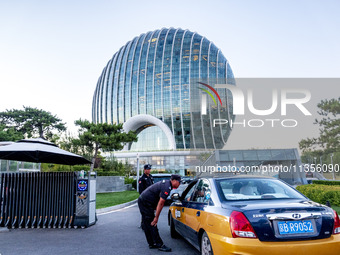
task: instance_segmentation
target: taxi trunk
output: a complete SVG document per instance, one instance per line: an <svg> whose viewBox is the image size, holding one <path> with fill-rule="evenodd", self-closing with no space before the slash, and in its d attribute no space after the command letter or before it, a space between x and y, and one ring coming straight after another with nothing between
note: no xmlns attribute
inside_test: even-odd
<svg viewBox="0 0 340 255"><path fill-rule="evenodd" d="M236 211L242 212L246 217L251 225L257 237L261 241L287 241L310 240L328 238L333 234L334 226L334 214L332 209L326 206L320 207L320 205L310 201L302 200L292 200L290 199L283 205L281 198L280 201L271 200L261 201L261 205L255 201L245 201L234 202L233 205Z"/></svg>

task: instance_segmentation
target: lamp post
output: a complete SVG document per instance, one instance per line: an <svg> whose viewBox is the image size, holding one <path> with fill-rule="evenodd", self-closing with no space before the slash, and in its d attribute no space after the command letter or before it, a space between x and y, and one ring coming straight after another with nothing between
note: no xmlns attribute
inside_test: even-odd
<svg viewBox="0 0 340 255"><path fill-rule="evenodd" d="M137 153L137 182L136 189L137 187L137 192L139 192L139 184L138 186L139 182L138 184L139 180L139 153Z"/></svg>
<svg viewBox="0 0 340 255"><path fill-rule="evenodd" d="M322 156L320 156L320 171L322 176L324 176L324 173L322 165Z"/></svg>
<svg viewBox="0 0 340 255"><path fill-rule="evenodd" d="M314 170L313 177L316 177L317 176L316 169L316 162L317 164L316 159L318 158L314 157L314 162L315 162L314 166Z"/></svg>
<svg viewBox="0 0 340 255"><path fill-rule="evenodd" d="M335 180L335 173L333 165L333 159L334 153L333 153L329 156L331 157L331 161L332 171L333 180Z"/></svg>

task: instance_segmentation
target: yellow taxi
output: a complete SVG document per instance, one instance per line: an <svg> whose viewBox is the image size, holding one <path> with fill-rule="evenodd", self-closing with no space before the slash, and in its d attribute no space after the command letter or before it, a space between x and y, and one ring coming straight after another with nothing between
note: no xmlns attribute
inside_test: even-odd
<svg viewBox="0 0 340 255"><path fill-rule="evenodd" d="M251 254L268 255L283 254L314 255L340 254L340 221L337 213L329 207L313 202L283 181L269 177L259 177L246 175L221 178L199 178L189 184L180 197L178 193L173 195L174 203L170 206L168 217L171 237L175 238L179 236L183 237L203 254L211 255L240 254Z"/></svg>

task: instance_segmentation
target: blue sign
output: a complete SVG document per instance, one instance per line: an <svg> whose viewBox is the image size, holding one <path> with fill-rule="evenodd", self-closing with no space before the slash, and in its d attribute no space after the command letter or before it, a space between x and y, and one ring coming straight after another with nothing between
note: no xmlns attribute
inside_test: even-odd
<svg viewBox="0 0 340 255"><path fill-rule="evenodd" d="M86 180L79 180L77 186L77 190L80 191L87 191L88 187L88 181Z"/></svg>

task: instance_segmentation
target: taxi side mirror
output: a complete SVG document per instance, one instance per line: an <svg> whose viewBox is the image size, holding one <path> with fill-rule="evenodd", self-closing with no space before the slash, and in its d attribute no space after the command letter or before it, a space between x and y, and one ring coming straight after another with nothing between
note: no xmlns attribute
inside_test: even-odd
<svg viewBox="0 0 340 255"><path fill-rule="evenodd" d="M179 193L173 193L171 196L171 200L174 201L179 201L180 200L180 196Z"/></svg>

